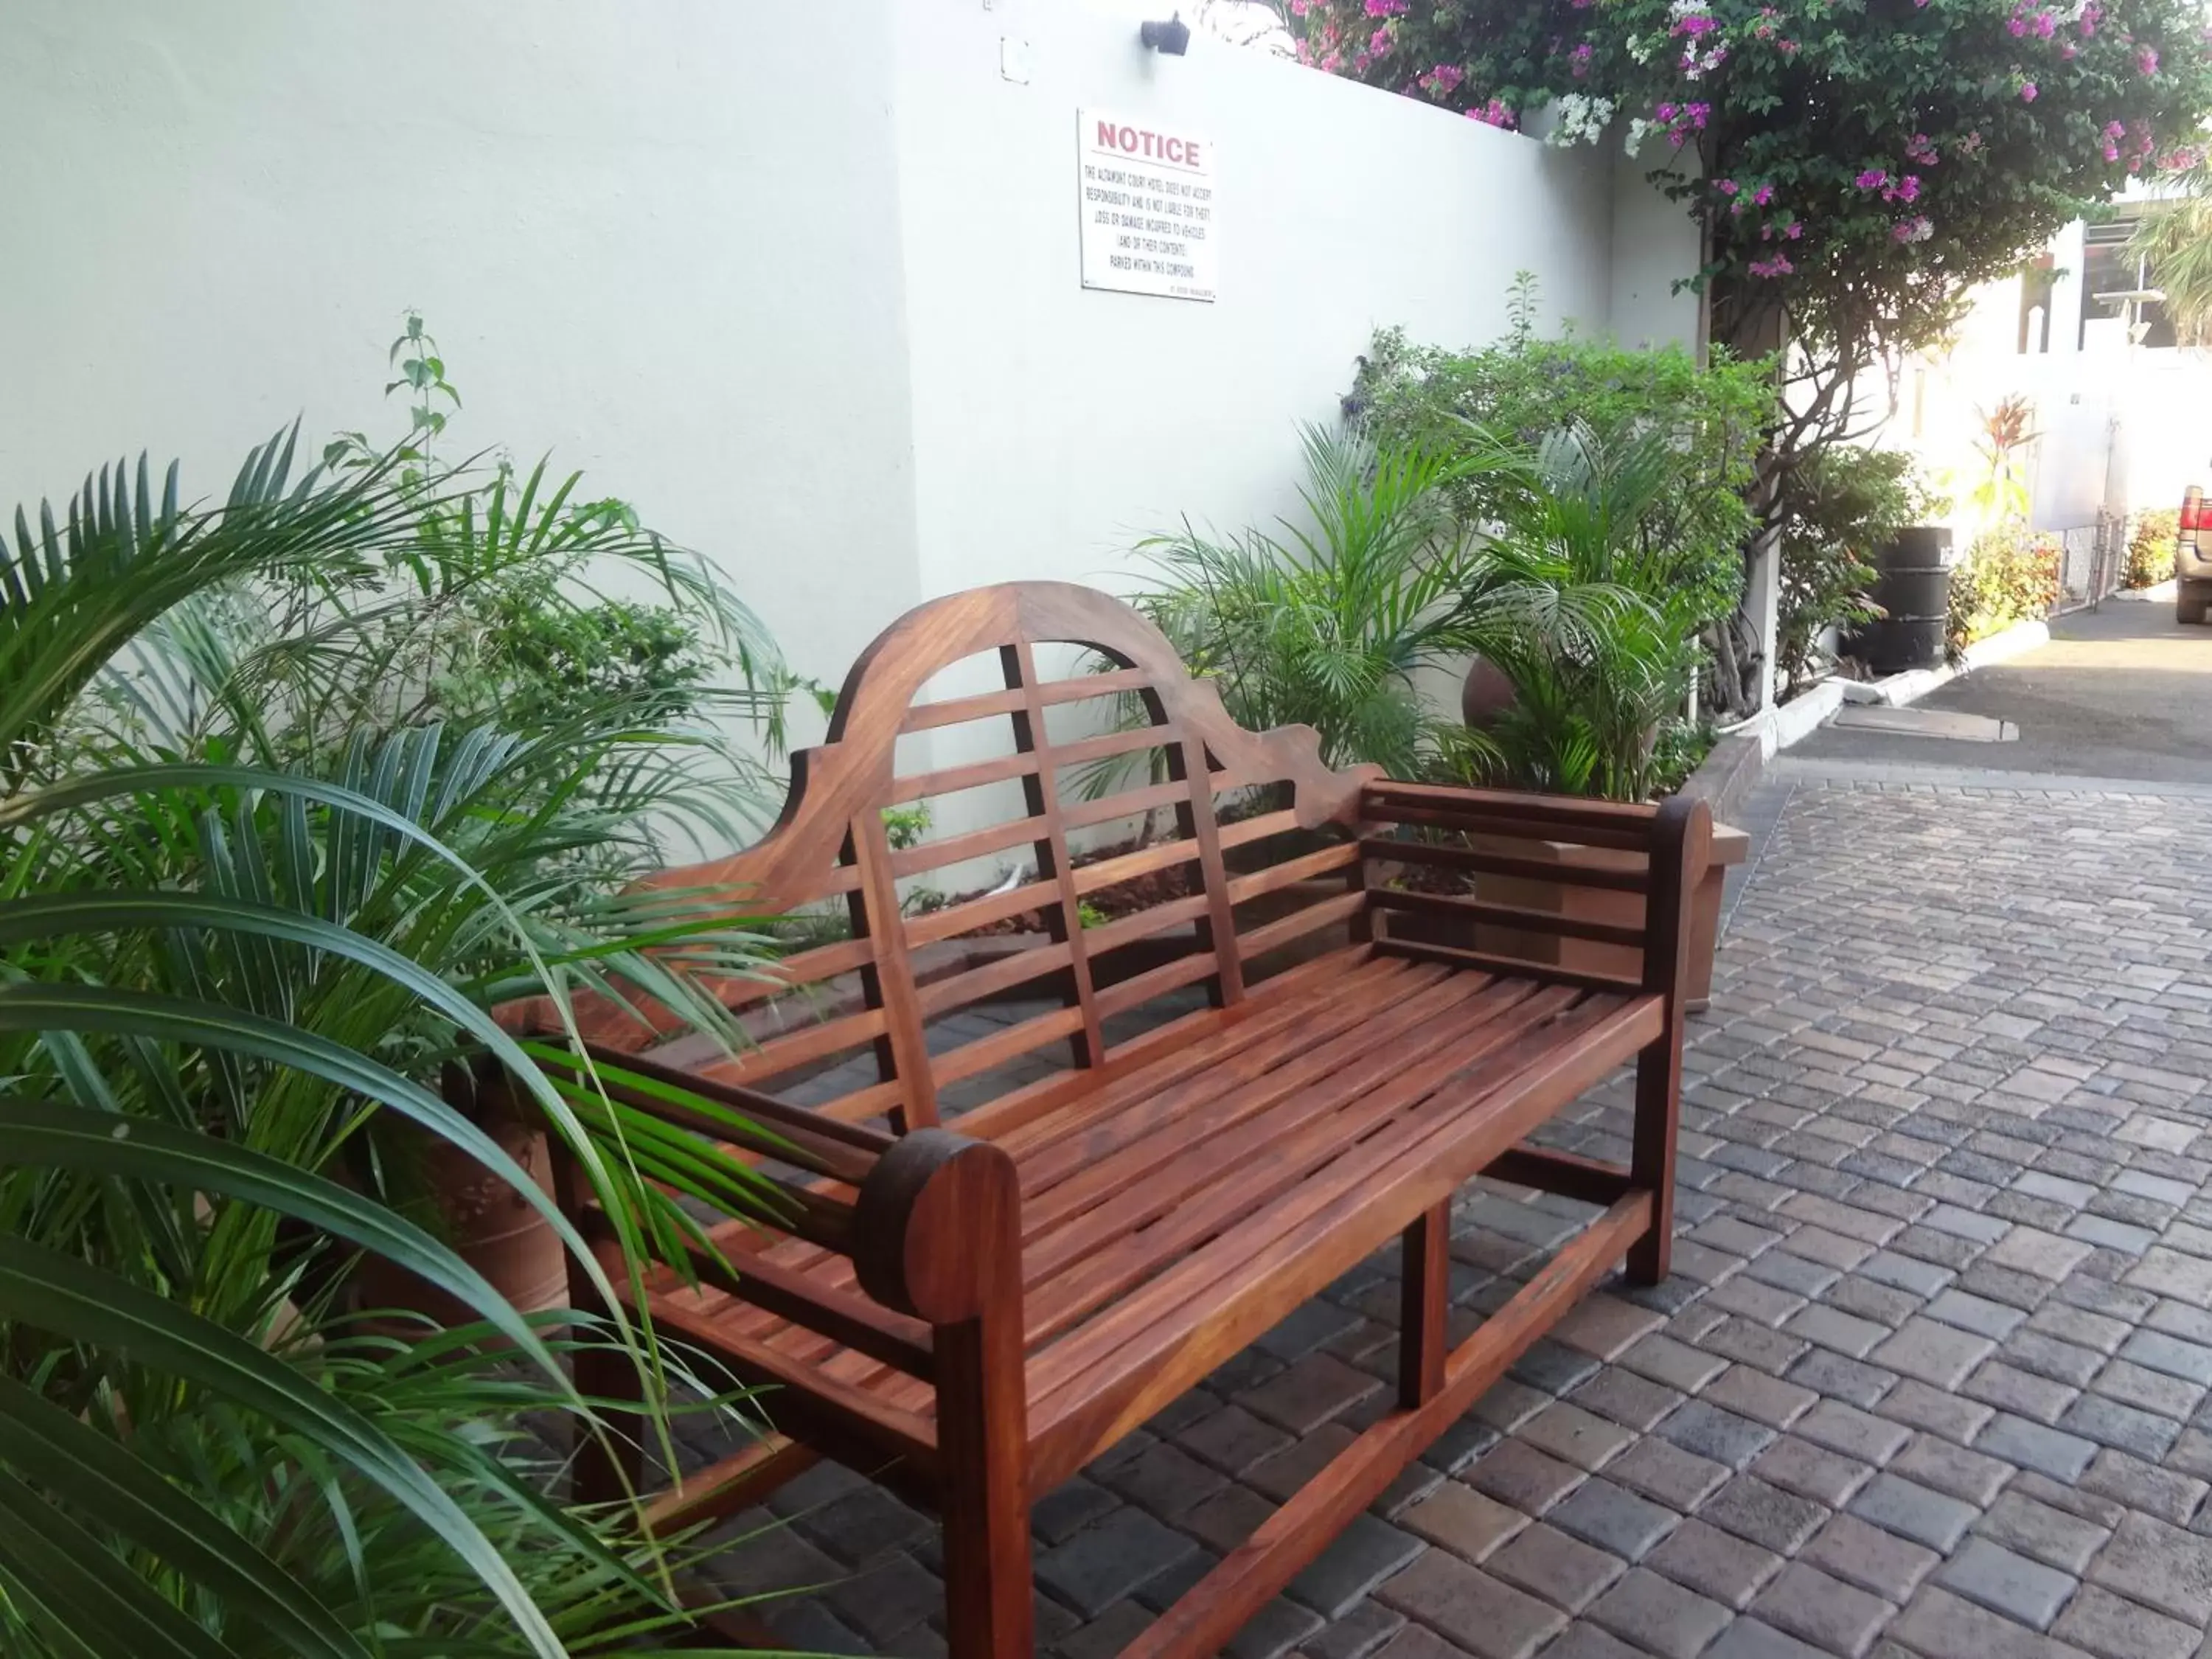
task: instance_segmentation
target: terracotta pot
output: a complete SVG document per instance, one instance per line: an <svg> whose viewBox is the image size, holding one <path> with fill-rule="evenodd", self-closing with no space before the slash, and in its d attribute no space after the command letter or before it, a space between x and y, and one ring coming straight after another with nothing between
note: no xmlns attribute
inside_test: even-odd
<svg viewBox="0 0 2212 1659"><path fill-rule="evenodd" d="M1429 915L1394 914L1389 927L1402 935L1580 971L1633 975L1641 971L1641 954L1636 948ZM1641 926L1644 918L1644 897L1640 894L1573 885L1568 882L1481 873L1474 878L1475 895L1486 902L1620 925ZM1710 1001L1712 965L1727 870L1747 856L1749 839L1746 832L1729 825L1715 824L1708 870L1693 898L1686 1005L1695 1012ZM1520 859L1553 862L1565 869L1639 869L1644 860L1636 853L1559 842L1476 836L1474 845Z"/></svg>
<svg viewBox="0 0 2212 1659"><path fill-rule="evenodd" d="M1487 659L1478 656L1473 659L1462 684L1461 704L1463 723L1474 729L1486 729L1517 700L1514 687L1505 675Z"/></svg>
<svg viewBox="0 0 2212 1659"><path fill-rule="evenodd" d="M410 1131L418 1136L418 1169L444 1224L446 1241L519 1310L528 1314L568 1304L566 1252L552 1225L512 1185L454 1146L424 1132ZM380 1257L370 1257L362 1267L359 1293L366 1307L404 1309L451 1325L473 1320L476 1316L449 1296ZM552 1192L552 1168L547 1137L544 1128L503 1114L481 1125L548 1195Z"/></svg>

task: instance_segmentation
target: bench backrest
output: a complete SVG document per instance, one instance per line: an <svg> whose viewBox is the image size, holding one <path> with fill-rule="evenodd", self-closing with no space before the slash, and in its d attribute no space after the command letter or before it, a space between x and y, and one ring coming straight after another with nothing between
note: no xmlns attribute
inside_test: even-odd
<svg viewBox="0 0 2212 1659"><path fill-rule="evenodd" d="M1173 1040L1173 1030L1122 1039L1131 1015L1164 994L1234 1006L1266 957L1360 913L1357 845L1311 832L1353 820L1370 769L1331 771L1308 727L1251 734L1231 721L1212 684L1190 678L1164 635L1133 609L1085 586L1036 581L981 588L922 605L878 635L846 679L824 744L796 755L787 805L773 830L754 848L712 863L665 872L653 885L727 891L734 915L773 915L842 899L853 936L799 951L780 964L773 984L731 984L723 1000L749 1012L759 1044L738 1057L684 1061L723 1081L769 1088L794 1075L812 1075L822 1109L848 1121L885 1116L896 1128L927 1126L1010 1063L1064 1042L1076 1068L1130 1066ZM1030 867L1012 887L927 909L901 902L900 884L977 860ZM964 797L948 834L897 848L885 811ZM989 659L1003 690L919 702L933 676L978 655ZM1045 1107L1079 1079L1035 1064L1006 1108ZM1150 902L1103 922L1092 896L1112 889ZM1071 838L1122 847L1081 865L1071 858ZM858 997L793 994L858 975ZM977 1006L1012 994L1049 1003L1014 1009ZM915 766L915 749L957 754L954 764ZM825 1061L858 1054L868 1064L821 1073ZM633 1051L650 1038L594 1033ZM1102 785L1102 764L1126 769Z"/></svg>

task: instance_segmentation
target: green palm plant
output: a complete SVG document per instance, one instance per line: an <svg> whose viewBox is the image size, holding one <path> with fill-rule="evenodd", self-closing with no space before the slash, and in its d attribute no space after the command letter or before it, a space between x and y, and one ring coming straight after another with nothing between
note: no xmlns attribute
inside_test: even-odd
<svg viewBox="0 0 2212 1659"><path fill-rule="evenodd" d="M1250 730L1304 723L1318 732L1322 758L1334 767L1373 762L1399 778L1436 771L1453 730L1424 705L1419 679L1464 656L1511 601L1480 580L1480 542L1455 519L1449 489L1478 471L1507 464L1490 453L1449 459L1413 450L1380 450L1367 438L1309 427L1303 431L1304 520L1217 538L1191 528L1139 544L1162 581L1133 602L1165 631L1193 672L1212 678L1232 716Z"/></svg>
<svg viewBox="0 0 2212 1659"><path fill-rule="evenodd" d="M1656 738L1661 723L1679 711L1693 666L1702 598L1669 578L1678 556L1665 537L1650 534L1653 513L1668 491L1674 453L1656 437L1605 440L1580 424L1547 433L1492 497L1498 517L1478 560L1477 577L1501 597L1489 625L1478 629L1474 647L1510 682L1516 698L1489 728L1489 775L1538 789L1635 801L1652 788Z"/></svg>
<svg viewBox="0 0 2212 1659"><path fill-rule="evenodd" d="M2161 307L2180 343L2197 346L2212 338L2212 164L2200 160L2193 167L2171 176L2166 182L2180 191L2170 199L2148 204L2124 250L2131 261L2147 267L2151 281L2164 295Z"/></svg>
<svg viewBox="0 0 2212 1659"><path fill-rule="evenodd" d="M294 479L294 441L283 434L252 455L224 502L193 507L119 467L0 543L0 1650L32 1656L557 1654L643 1644L682 1623L660 1552L622 1514L574 1515L548 1498L545 1465L507 1443L535 1413L607 1431L563 1364L584 1346L635 1368L659 1437L675 1360L645 1329L580 1319L562 1340L521 1317L416 1218L385 1126L403 1120L464 1150L537 1201L590 1272L591 1255L509 1157L431 1085L446 1067L481 1052L503 1066L601 1195L627 1242L699 1235L675 1194L757 1202L744 1166L543 1072L489 1012L512 996L649 998L710 1030L725 1029L709 981L756 963L760 946L715 895L621 896L621 878L656 860L672 824L709 836L729 823L728 744L668 726L666 703L617 688L525 732L420 720L425 602L504 571L626 565L742 641L728 653L752 696L769 689L765 643L710 573L612 517L570 509L567 493L404 468L393 456ZM362 1252L405 1267L477 1314L481 1324L416 1344L392 1344L348 1322L344 1273Z"/></svg>

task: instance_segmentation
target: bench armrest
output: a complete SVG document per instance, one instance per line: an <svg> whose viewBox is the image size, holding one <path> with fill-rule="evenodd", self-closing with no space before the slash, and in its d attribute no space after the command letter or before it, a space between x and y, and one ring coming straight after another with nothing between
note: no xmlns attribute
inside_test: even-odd
<svg viewBox="0 0 2212 1659"><path fill-rule="evenodd" d="M1367 831L1360 841L1370 908L1481 931L1479 939L1507 943L1488 966L1521 957L1533 938L1582 939L1637 952L1635 972L1572 972L1552 967L1550 976L1589 982L1598 988L1676 994L1686 972L1685 945L1674 936L1689 932L1688 907L1712 859L1711 810L1704 801L1677 796L1651 805L1477 788L1380 781L1366 786L1360 807ZM1472 896L1399 890L1374 879L1374 866L1390 864L1445 868L1492 879ZM1528 902L1530 884L1633 896L1609 905ZM1528 969L1546 972L1542 960L1530 958Z"/></svg>

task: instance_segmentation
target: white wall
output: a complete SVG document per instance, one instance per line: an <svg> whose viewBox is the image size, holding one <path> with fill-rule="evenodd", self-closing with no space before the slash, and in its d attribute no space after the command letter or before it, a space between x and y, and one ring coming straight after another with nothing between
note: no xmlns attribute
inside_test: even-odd
<svg viewBox="0 0 2212 1659"><path fill-rule="evenodd" d="M67 493L88 466L129 449L185 458L187 488L219 495L246 448L298 414L318 442L336 428L404 433L404 409L379 398L404 307L423 308L467 404L452 428L456 448L504 444L526 461L548 448L675 538L714 551L807 666L834 674L919 591L914 551L912 450L890 76L894 0L844 0L833 38L716 0L390 0L375 6L271 0L9 0L0 99L9 114L4 198L15 253L0 282L9 339L9 397L0 400L0 501Z"/></svg>
<svg viewBox="0 0 2212 1659"><path fill-rule="evenodd" d="M1613 276L1610 159L1589 149L1571 153L1199 36L1182 60L1144 51L1129 21L1049 0L934 0L901 9L899 94L922 581L930 592L1030 574L1126 583L1130 542L1186 514L1227 527L1290 507L1297 421L1330 419L1376 327L1401 323L1419 340L1481 343L1503 331L1508 283L1519 268L1540 273L1547 313L1606 330ZM1208 304L1083 289L1079 273L1077 110L1087 106L1210 136L1218 161L1219 300ZM1000 40L1026 40L1032 79L1019 86L1000 77Z"/></svg>
<svg viewBox="0 0 2212 1659"><path fill-rule="evenodd" d="M450 442L555 454L671 535L723 561L801 670L835 682L872 634L921 598L1017 576L1132 582L1131 544L1186 515L1228 528L1291 509L1300 421L1330 421L1374 329L1401 324L1419 341L1479 346L1501 333L1514 273L1536 271L1547 319L1636 341L1692 337L1698 302L1669 285L1696 265L1694 228L1610 147L1568 151L1199 36L1184 59L1143 50L1132 20L1055 0L859 0L787 15L719 0L392 0L375 8L263 0L12 0L0 103L9 113L11 396L0 403L0 503L68 490L87 466L128 448L185 456L192 488L218 493L244 448L299 412L316 439L344 427L396 436L404 410L380 401L386 347L407 306L423 309L466 400ZM1219 299L1211 305L1085 290L1079 281L1077 109L1168 120L1212 137L1218 159ZM1027 83L1001 76L1005 41L1020 43Z"/></svg>

